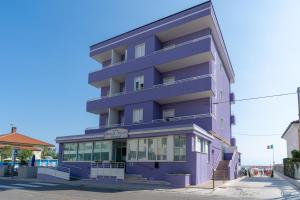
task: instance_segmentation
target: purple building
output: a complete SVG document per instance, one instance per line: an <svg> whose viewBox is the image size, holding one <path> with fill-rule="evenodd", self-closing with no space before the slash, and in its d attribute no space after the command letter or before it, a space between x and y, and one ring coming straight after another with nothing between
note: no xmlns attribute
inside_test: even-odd
<svg viewBox="0 0 300 200"><path fill-rule="evenodd" d="M232 179L236 177L240 161L240 155L237 151L235 140L231 134L231 126L235 121L235 117L231 113L231 105L234 101L234 96L231 92L231 85L234 81L234 73L211 2L208 1L109 39L96 44L90 47L90 56L102 66L89 74L89 84L99 90L99 98L87 101L87 111L99 116L99 124L94 128L86 128L85 134L59 137L55 140L59 143L59 165L70 167L72 176L83 178L115 177L117 179L124 179L132 174L151 180L160 180L169 182L174 185L181 186L200 184L212 178L213 168L217 179Z"/></svg>

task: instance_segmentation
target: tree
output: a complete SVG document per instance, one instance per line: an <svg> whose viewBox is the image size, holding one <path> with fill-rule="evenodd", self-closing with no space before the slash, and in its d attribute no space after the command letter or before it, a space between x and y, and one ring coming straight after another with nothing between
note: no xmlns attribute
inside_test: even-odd
<svg viewBox="0 0 300 200"><path fill-rule="evenodd" d="M12 155L12 147L10 146L5 146L1 149L0 150L1 161L3 161L3 159L10 158Z"/></svg>
<svg viewBox="0 0 300 200"><path fill-rule="evenodd" d="M18 150L17 158L21 159L20 160L20 164L22 165L26 165L27 164L27 160L31 159L32 155L32 151L30 150L20 150L19 152Z"/></svg>
<svg viewBox="0 0 300 200"><path fill-rule="evenodd" d="M44 148L42 152L42 159L44 159L48 156L52 157L54 159L58 158L57 157L56 149L55 148L45 147Z"/></svg>

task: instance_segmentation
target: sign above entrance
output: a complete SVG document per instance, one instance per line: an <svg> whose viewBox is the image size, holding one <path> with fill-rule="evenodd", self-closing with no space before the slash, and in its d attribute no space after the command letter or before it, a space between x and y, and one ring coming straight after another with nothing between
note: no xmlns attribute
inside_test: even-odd
<svg viewBox="0 0 300 200"><path fill-rule="evenodd" d="M104 132L104 139L111 139L124 138L128 138L128 131L127 129L119 128L114 128L116 129L111 129L107 131Z"/></svg>

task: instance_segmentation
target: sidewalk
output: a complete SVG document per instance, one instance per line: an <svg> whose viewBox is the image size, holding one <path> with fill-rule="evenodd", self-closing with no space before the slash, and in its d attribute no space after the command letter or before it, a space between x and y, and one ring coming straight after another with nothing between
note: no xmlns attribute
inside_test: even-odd
<svg viewBox="0 0 300 200"><path fill-rule="evenodd" d="M273 171L276 173L274 174L281 178L286 180L292 184L293 185L297 187L297 189L300 189L300 180L294 179L284 175L285 174L279 173L281 172Z"/></svg>

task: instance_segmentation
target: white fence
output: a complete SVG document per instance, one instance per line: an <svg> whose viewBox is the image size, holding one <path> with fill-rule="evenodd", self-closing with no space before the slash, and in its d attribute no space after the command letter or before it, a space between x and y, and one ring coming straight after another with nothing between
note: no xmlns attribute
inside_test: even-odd
<svg viewBox="0 0 300 200"><path fill-rule="evenodd" d="M61 167L39 167L37 172L38 174L51 176L62 179L69 180L70 180L70 170L69 168Z"/></svg>
<svg viewBox="0 0 300 200"><path fill-rule="evenodd" d="M119 162L111 162L107 163L91 163L91 167L90 178L106 177L116 177L116 179L119 179L124 180L125 176L125 163Z"/></svg>

